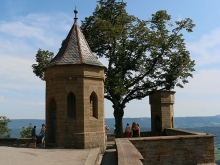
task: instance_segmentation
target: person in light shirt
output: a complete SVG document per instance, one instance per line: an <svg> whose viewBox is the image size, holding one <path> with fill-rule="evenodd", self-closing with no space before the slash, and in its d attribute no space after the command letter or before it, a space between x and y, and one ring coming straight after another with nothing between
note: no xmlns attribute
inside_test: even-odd
<svg viewBox="0 0 220 165"><path fill-rule="evenodd" d="M127 123L127 125L125 129L125 136L126 138L130 138L131 133L131 129L129 125L129 123Z"/></svg>
<svg viewBox="0 0 220 165"><path fill-rule="evenodd" d="M107 132L106 131L111 129L106 125L104 125L104 129L105 137L106 149L107 147Z"/></svg>

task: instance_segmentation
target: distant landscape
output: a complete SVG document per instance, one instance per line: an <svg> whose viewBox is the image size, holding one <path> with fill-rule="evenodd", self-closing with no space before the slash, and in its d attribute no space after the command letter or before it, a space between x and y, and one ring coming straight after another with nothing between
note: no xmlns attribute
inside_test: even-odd
<svg viewBox="0 0 220 165"><path fill-rule="evenodd" d="M220 115L215 115L217 116L199 117L175 117L174 122L175 128L177 128L194 131L197 132L202 132L216 135L215 140L215 154L216 164L220 165ZM45 120L33 119L12 119L10 123L8 125L11 130L11 137L14 138L19 138L22 127L28 127L30 122L31 124L32 122L32 126L37 126L36 130L37 134L39 134L41 126L41 125L45 123ZM144 118L123 118L123 126L124 128L128 122L131 125L134 121L139 124L142 132L149 131L151 130L151 119L147 117L142 117ZM113 133L114 130L115 120L114 118L106 118L104 123L110 127L109 133Z"/></svg>
<svg viewBox="0 0 220 165"><path fill-rule="evenodd" d="M220 129L220 115L215 115L217 116L199 117L175 117L174 122L174 124L175 128L179 128L191 130L213 134L215 134L216 131ZM22 129L22 127L26 127L29 126L29 123L32 123L32 126L37 126L37 132L40 132L41 125L45 123L45 120L41 119L11 119L11 122L7 125L12 129L11 133L11 137L16 138L20 137L20 133ZM123 126L124 128L128 122L131 125L134 121L140 125L141 131L150 131L151 129L151 119L148 117L144 117L142 118L123 118ZM109 133L113 133L115 123L115 119L113 118L106 118L104 123L110 127L110 129ZM211 128L217 128L216 130L212 130Z"/></svg>

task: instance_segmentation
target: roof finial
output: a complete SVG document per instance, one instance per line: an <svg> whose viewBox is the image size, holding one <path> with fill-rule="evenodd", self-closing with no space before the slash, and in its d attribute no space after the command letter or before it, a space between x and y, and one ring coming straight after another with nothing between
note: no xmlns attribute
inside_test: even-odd
<svg viewBox="0 0 220 165"><path fill-rule="evenodd" d="M78 10L76 9L76 5L75 8L74 12L75 14L74 23L77 23L77 18L78 20L77 16Z"/></svg>

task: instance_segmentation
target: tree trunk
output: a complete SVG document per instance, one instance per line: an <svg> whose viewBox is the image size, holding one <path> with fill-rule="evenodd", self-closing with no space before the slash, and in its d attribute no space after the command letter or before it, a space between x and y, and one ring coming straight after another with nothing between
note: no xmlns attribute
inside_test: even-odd
<svg viewBox="0 0 220 165"><path fill-rule="evenodd" d="M123 131L122 120L124 113L124 108L118 104L114 104L113 106L114 110L115 123L116 127L115 125L116 129L115 131L116 135L116 139L117 138L125 137L123 135Z"/></svg>

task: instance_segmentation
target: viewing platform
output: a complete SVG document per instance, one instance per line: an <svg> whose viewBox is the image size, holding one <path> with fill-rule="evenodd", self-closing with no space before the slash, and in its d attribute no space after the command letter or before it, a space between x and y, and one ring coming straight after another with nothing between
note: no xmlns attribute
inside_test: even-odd
<svg viewBox="0 0 220 165"><path fill-rule="evenodd" d="M194 132L185 130L173 129L164 129L164 136L153 136L133 138L119 138L115 139L113 134L108 134L107 149L103 155L99 148L87 149L62 149L49 147L43 148L38 147L34 148L27 148L28 146L11 145L12 146L0 146L0 159L2 164L17 164L28 165L33 162L38 164L57 165L59 164L72 165L74 161L76 165L134 165L157 164L155 165L165 164L169 165L171 164L214 165L214 150L213 146L215 136L210 134ZM150 135L150 133L144 132L140 135ZM0 145L2 144L1 139L0 140ZM18 142L19 140L15 141L13 138L13 141ZM25 139L30 142L31 140Z"/></svg>

